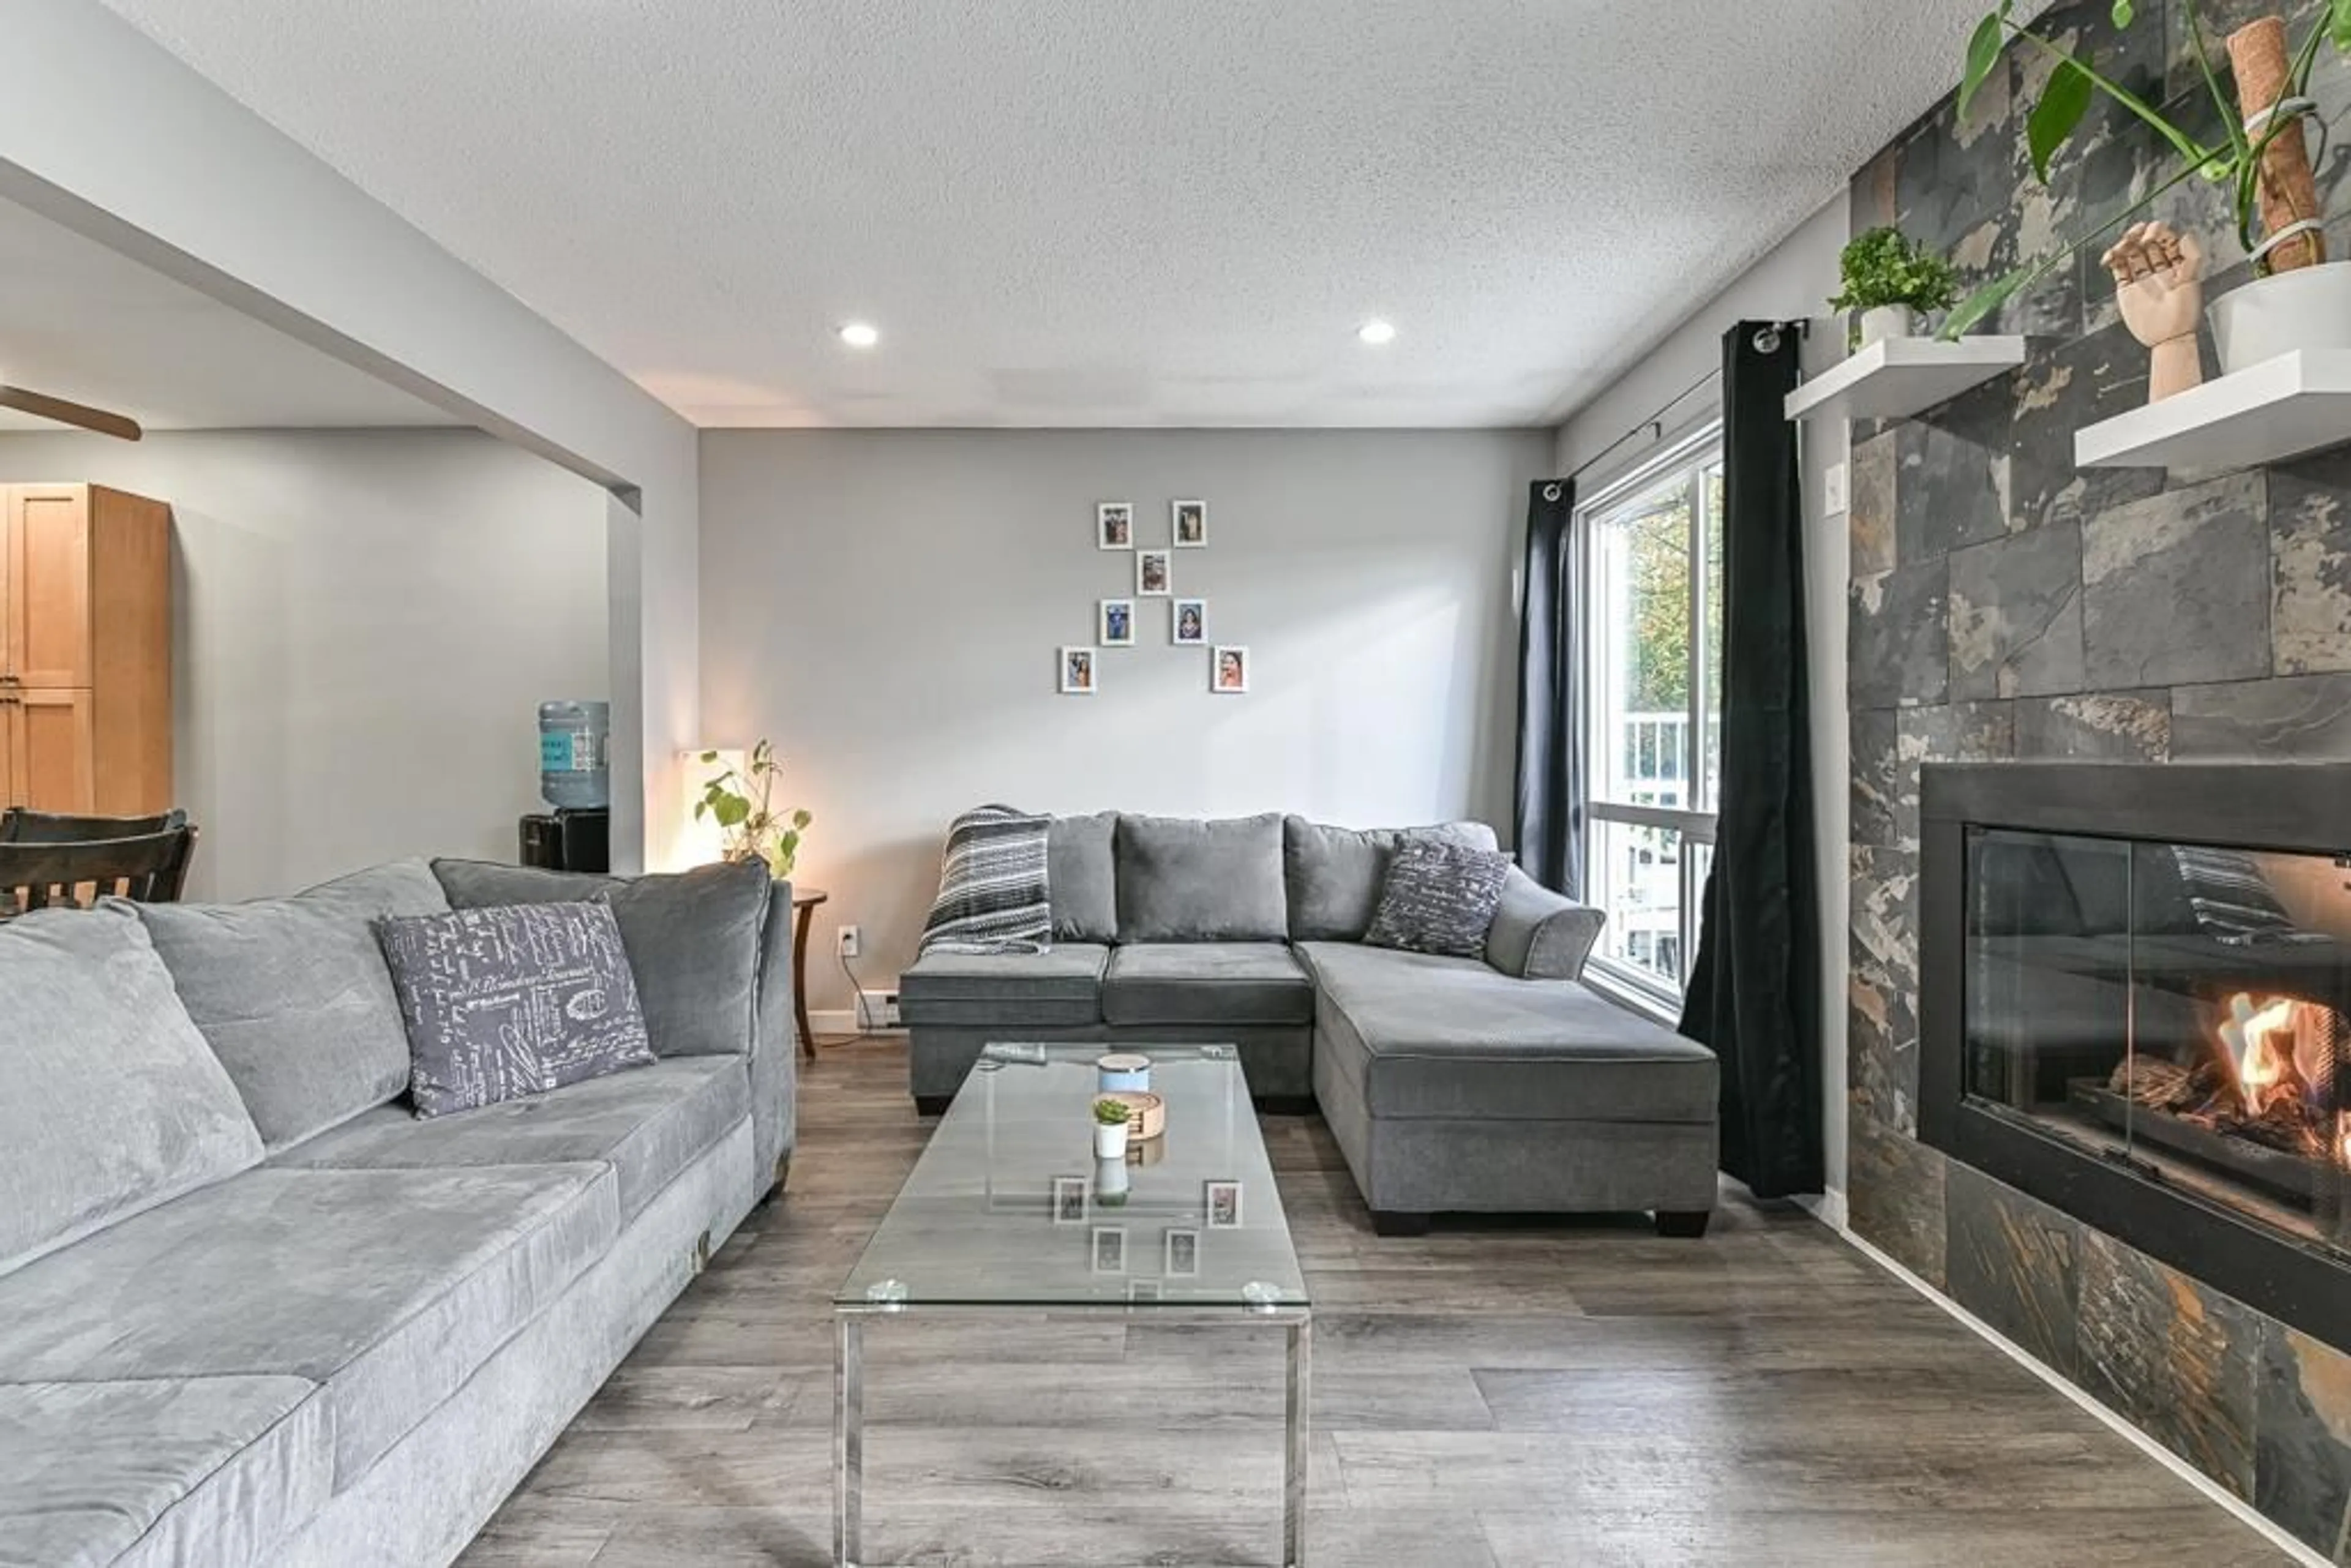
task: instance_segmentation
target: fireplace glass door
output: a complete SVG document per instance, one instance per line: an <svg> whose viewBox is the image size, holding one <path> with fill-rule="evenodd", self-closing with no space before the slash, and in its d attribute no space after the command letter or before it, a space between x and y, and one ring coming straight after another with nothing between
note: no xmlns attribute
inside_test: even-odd
<svg viewBox="0 0 2351 1568"><path fill-rule="evenodd" d="M2320 1249L2351 1254L2351 858L1976 827L1968 829L1963 1086L1968 1102Z"/></svg>

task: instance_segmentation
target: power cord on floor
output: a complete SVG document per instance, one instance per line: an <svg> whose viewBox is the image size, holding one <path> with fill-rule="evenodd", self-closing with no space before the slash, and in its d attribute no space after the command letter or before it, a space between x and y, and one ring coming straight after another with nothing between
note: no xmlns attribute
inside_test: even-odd
<svg viewBox="0 0 2351 1568"><path fill-rule="evenodd" d="M855 1032L844 1035L812 1036L811 1044L819 1048L841 1046L888 1038L886 1032L875 1030L867 1015L865 992L846 953L836 952L837 961L851 988L853 999L852 1017L858 1026Z"/></svg>

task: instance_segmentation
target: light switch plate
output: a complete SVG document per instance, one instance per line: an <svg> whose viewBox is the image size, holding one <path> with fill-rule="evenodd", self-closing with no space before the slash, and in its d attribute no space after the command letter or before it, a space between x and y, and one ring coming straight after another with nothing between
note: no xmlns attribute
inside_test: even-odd
<svg viewBox="0 0 2351 1568"><path fill-rule="evenodd" d="M1829 466L1825 472L1823 483L1823 509L1826 516L1834 517L1844 515L1849 509L1849 465L1841 462Z"/></svg>

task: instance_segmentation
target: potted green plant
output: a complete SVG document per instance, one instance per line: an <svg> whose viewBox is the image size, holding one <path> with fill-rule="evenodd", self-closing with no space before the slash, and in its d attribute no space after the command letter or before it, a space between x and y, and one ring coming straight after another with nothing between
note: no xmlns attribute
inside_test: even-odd
<svg viewBox="0 0 2351 1568"><path fill-rule="evenodd" d="M1132 1108L1121 1100L1105 1097L1093 1101L1092 1114L1095 1124L1095 1153L1098 1159L1123 1161L1126 1155L1133 1113Z"/></svg>
<svg viewBox="0 0 2351 1568"><path fill-rule="evenodd" d="M1888 338L1907 338L1914 334L1917 316L1948 309L1958 297L1958 278L1949 263L1892 226L1881 226L1864 233L1846 245L1841 256L1841 292L1828 302L1833 311L1856 314L1848 344L1857 349Z"/></svg>
<svg viewBox="0 0 2351 1568"><path fill-rule="evenodd" d="M764 862L775 881L790 877L803 833L813 819L806 810L780 812L772 806L772 793L782 768L768 739L757 741L742 768L728 768L705 780L694 808L695 820L711 819L722 831L722 854L728 862ZM700 759L705 766L722 763L722 754L714 750L702 753Z"/></svg>
<svg viewBox="0 0 2351 1568"><path fill-rule="evenodd" d="M2315 110L2307 89L2322 45L2351 56L2351 0L2325 0L2306 37L2292 49L2282 19L2263 16L2228 36L2224 58L2217 57L2199 0L2182 0L2172 9L2182 23L2198 77L2223 135L2210 141L2099 70L2086 45L2064 46L2015 18L2016 0L2002 0L1970 36L1958 106L1962 117L2001 62L2011 38L2039 56L2050 69L2026 114L2026 142L2035 175L2046 183L2053 156L2075 135L2098 97L2108 99L2151 131L2168 147L2172 165L2168 175L2097 226L1988 282L1958 306L1945 323L1944 336L1956 337L2188 181L2200 178L2228 190L2238 239L2253 267L2253 281L2221 297L2209 310L2225 373L2300 347L2351 348L2351 264L2328 262L2302 120ZM2143 25L2164 36L2167 7L2149 6L2144 18L2137 0L2112 0L2111 19L2118 31Z"/></svg>

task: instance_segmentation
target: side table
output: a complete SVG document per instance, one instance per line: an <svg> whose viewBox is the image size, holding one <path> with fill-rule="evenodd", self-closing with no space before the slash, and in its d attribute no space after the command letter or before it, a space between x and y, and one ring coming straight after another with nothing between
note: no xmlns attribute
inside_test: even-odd
<svg viewBox="0 0 2351 1568"><path fill-rule="evenodd" d="M829 893L818 889L794 887L791 898L796 917L793 942L793 1006L802 1056L814 1059L816 1051L807 1009L807 951L815 907L829 902Z"/></svg>

